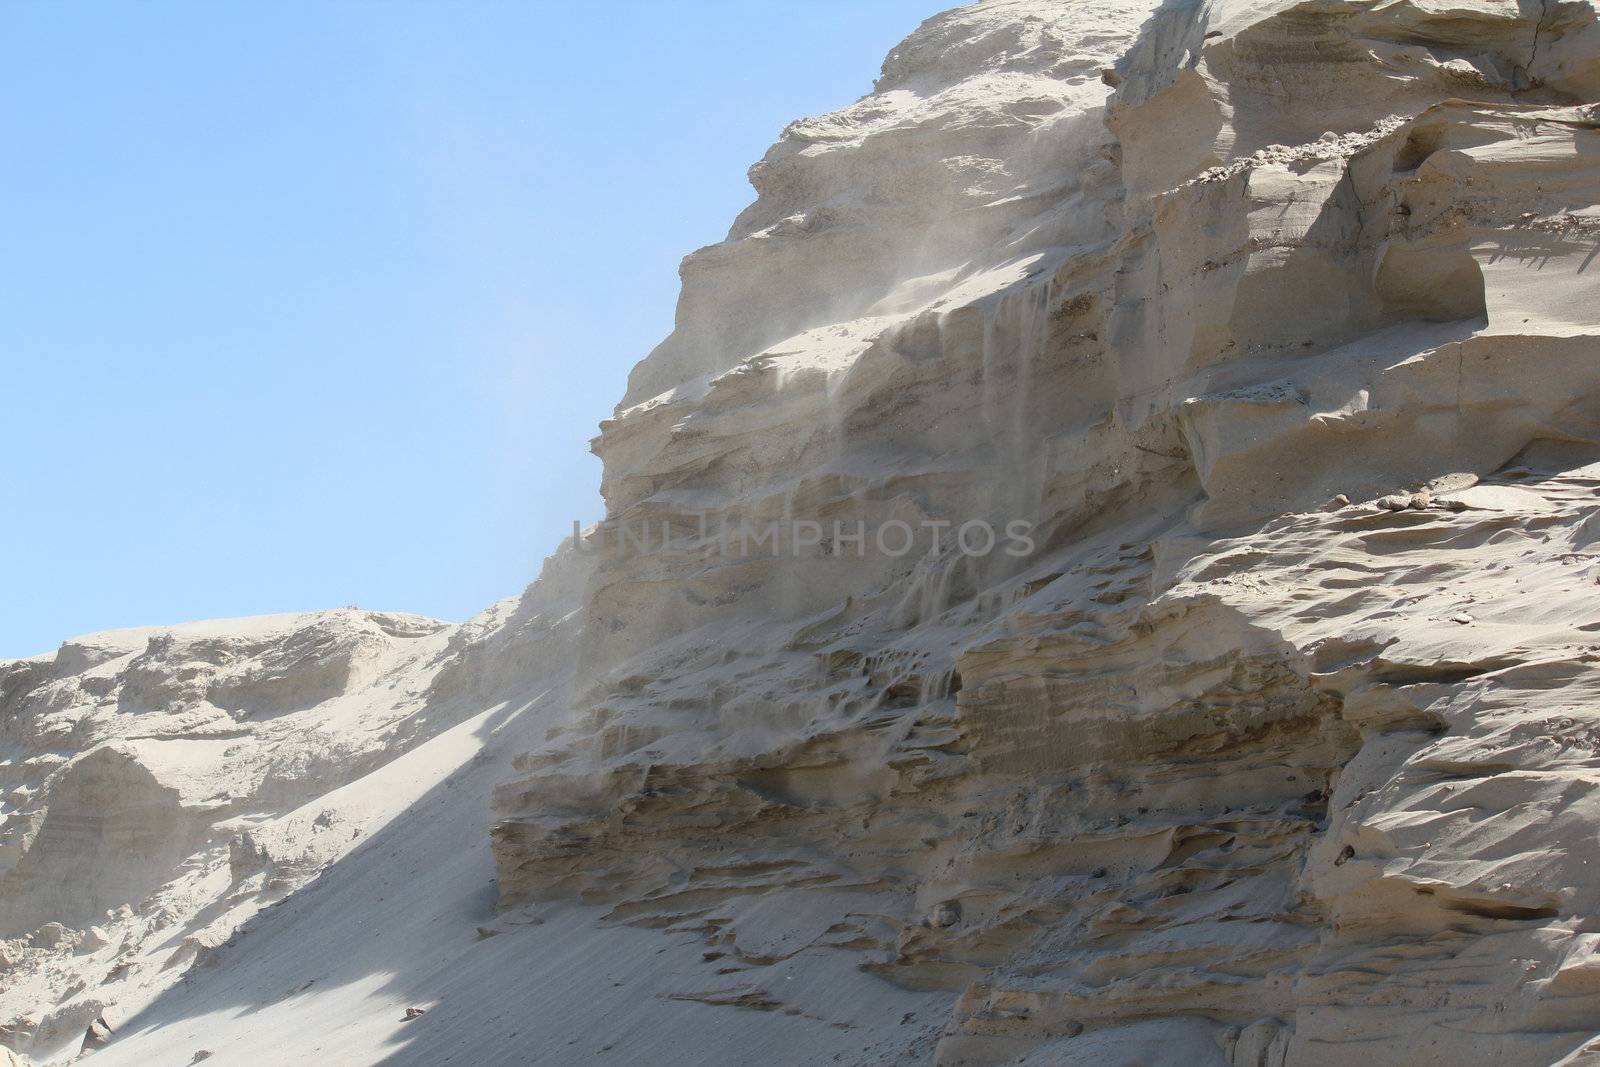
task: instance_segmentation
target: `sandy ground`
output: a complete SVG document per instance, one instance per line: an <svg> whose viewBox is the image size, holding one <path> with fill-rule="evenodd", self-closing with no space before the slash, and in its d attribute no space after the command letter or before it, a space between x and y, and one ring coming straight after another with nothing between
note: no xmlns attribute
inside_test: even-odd
<svg viewBox="0 0 1600 1067"><path fill-rule="evenodd" d="M300 892L250 921L205 969L193 973L119 1028L117 1042L93 1057L104 1067L189 1064L203 1050L218 1067L292 1063L375 1064L660 1063L683 1058L710 1063L737 1063L759 1048L764 1063L857 1063L864 1033L924 1033L948 1011L947 998L856 984L848 958L833 952L792 960L751 976L718 979L699 937L603 924L603 910L569 903L497 915L488 834L488 791L507 769L517 724L477 716L327 800L380 809L364 842ZM775 990L786 1006L772 1008L694 1003L685 998L700 989L732 1001L758 985ZM427 1013L407 1022L406 1009L421 1007Z"/></svg>

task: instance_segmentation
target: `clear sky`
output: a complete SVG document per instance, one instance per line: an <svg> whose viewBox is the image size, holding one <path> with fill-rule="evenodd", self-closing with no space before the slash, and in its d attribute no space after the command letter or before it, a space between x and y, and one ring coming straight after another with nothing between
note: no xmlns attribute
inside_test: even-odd
<svg viewBox="0 0 1600 1067"><path fill-rule="evenodd" d="M41 653L74 634L117 627L354 604L460 619L523 587L573 521L599 517L598 466L586 443L622 394L626 372L670 327L681 256L720 237L752 195L743 174L790 119L833 109L867 92L883 55L941 0L656 0L602 4L488 0L247 3L11 0L0 7L0 642L0 659Z"/></svg>

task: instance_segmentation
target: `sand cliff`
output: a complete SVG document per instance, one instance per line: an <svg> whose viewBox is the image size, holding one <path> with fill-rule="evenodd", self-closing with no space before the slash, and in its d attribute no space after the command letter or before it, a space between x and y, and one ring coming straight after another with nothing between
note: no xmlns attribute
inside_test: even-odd
<svg viewBox="0 0 1600 1067"><path fill-rule="evenodd" d="M461 626L354 611L97 636L0 668L0 967L0 1043L41 1063L96 1044L99 1063L399 1063L1476 1064L1600 1063L1600 758L1594 721L1600 569L1600 13L1590 1L1099 3L987 0L930 19L890 55L872 94L834 114L793 123L750 175L758 196L722 242L686 258L676 329L638 368L599 437L608 519L557 556L527 594ZM972 551L969 532L1025 529L1027 551ZM886 552L880 533L916 530L916 551ZM726 531L776 531L777 544L728 542Z"/></svg>

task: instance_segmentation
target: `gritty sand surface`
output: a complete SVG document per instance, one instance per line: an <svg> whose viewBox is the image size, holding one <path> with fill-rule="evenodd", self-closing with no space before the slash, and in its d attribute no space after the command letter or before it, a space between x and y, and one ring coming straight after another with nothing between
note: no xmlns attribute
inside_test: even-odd
<svg viewBox="0 0 1600 1067"><path fill-rule="evenodd" d="M93 635L0 668L0 1046L21 1063L175 1064L870 1064L1292 1067L1600 1063L1600 287L1600 14L1592 2L1221 0L1201 5L984 0L930 19L890 54L872 94L838 112L793 123L750 173L757 197L722 241L687 257L675 331L637 366L597 441L609 519L555 555L528 591L463 624L352 610ZM815 525L801 546L734 556L698 529ZM960 527L1025 525L1028 552L963 553ZM855 523L932 530L909 556L860 548Z"/></svg>

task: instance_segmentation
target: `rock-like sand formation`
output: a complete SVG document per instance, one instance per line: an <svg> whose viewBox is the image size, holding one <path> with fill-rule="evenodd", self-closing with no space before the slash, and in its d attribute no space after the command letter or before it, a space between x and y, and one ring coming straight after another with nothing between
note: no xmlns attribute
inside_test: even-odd
<svg viewBox="0 0 1600 1067"><path fill-rule="evenodd" d="M891 54L872 94L832 115L795 122L750 174L758 195L723 242L686 258L676 330L638 366L598 440L609 518L554 558L528 593L460 626L357 610L94 636L0 668L0 1044L39 1064L97 1045L96 1064L782 1063L1383 1065L1600 1063L1600 98L1600 12L1590 0L1224 0L1178 3L985 0L929 20ZM887 550L889 529L916 534L914 551Z"/></svg>

